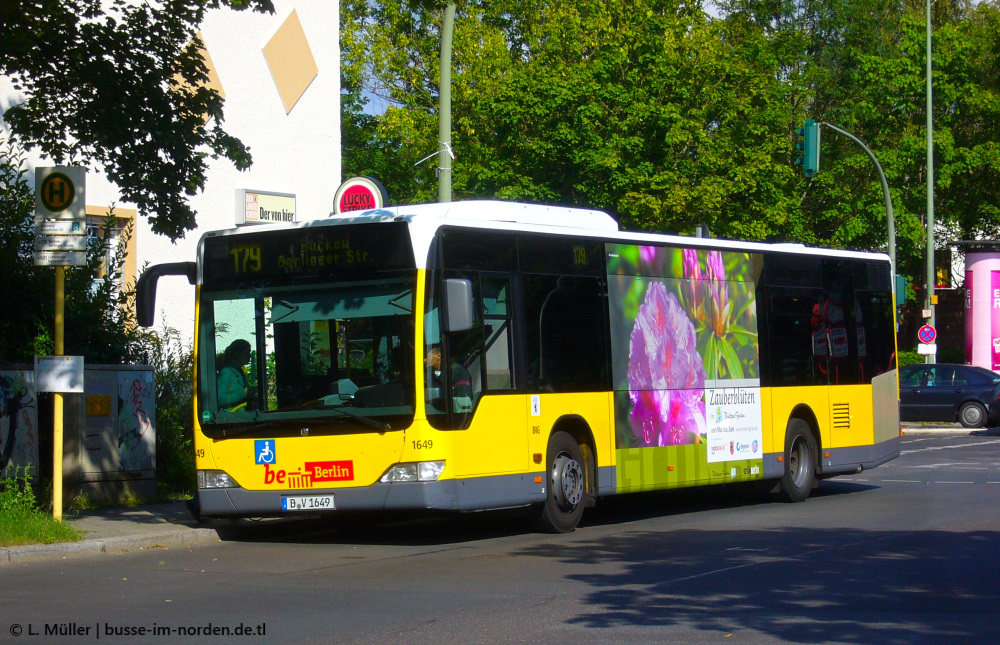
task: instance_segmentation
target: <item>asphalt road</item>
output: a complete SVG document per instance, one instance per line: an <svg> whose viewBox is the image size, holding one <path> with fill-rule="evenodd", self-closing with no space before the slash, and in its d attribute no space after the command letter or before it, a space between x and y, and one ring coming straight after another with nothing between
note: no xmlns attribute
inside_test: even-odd
<svg viewBox="0 0 1000 645"><path fill-rule="evenodd" d="M871 471L823 482L805 504L783 504L745 490L705 490L625 496L601 502L572 535L556 536L529 533L513 514L481 514L440 518L347 519L328 523L265 524L230 533L221 544L68 560L30 562L0 568L0 642L242 643L501 643L656 642L685 643L1000 643L997 495L1000 491L1000 436L953 434L904 437L901 458Z"/></svg>

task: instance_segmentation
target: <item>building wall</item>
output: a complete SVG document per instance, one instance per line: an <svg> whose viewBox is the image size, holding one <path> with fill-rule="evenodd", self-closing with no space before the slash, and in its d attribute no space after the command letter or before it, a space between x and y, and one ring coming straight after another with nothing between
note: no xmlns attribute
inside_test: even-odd
<svg viewBox="0 0 1000 645"><path fill-rule="evenodd" d="M247 172L238 172L228 160L210 160L206 190L190 200L197 213L198 228L176 242L152 232L145 217L139 217L135 229L136 266L194 259L199 238L207 231L234 227L236 219L236 191L243 189L296 195L297 220L326 218L332 209L333 196L340 181L339 19L337 2L297 0L274 0L274 15L220 9L209 11L200 31L218 87L225 98L225 129L250 148L254 164ZM172 277L161 280L157 292L157 313L153 328L173 327L189 340L193 335L194 291L184 278ZM121 201L117 189L100 175L99 169L89 168L87 176L87 205L93 209L105 209L112 204L129 210L135 205ZM7 79L0 77L0 110L19 101L19 96ZM30 167L54 165L36 152L28 157Z"/></svg>

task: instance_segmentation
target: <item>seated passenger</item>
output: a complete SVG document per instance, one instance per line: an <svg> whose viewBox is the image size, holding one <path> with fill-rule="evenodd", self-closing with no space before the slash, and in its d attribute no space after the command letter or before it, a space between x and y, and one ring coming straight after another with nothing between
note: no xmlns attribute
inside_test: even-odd
<svg viewBox="0 0 1000 645"><path fill-rule="evenodd" d="M251 345L247 340L237 339L230 344L224 352L217 375L217 396L219 408L228 410L244 404L251 408L255 407L254 396L250 388L243 367L249 363L252 357Z"/></svg>

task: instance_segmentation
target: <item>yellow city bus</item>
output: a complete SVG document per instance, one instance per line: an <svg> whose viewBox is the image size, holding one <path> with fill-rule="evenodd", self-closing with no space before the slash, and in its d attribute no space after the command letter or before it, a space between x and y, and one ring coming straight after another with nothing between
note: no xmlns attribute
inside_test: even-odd
<svg viewBox="0 0 1000 645"><path fill-rule="evenodd" d="M639 491L769 479L787 501L805 500L819 479L874 467L900 454L894 310L889 257L879 254L620 231L613 217L597 211L489 201L472 201L385 208L316 221L206 233L195 261L158 265L144 272L137 287L140 324L151 325L157 278L184 274L196 288L195 446L199 508L205 516L244 517L386 509L480 510L527 506L546 531L571 532L597 497Z"/></svg>

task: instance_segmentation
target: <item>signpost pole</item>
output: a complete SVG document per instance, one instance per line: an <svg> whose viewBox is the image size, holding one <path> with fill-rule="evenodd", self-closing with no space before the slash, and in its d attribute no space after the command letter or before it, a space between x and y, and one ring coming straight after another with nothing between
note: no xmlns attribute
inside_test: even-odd
<svg viewBox="0 0 1000 645"><path fill-rule="evenodd" d="M63 444L64 424L63 413L64 407L63 394L55 391L54 398L53 420L54 424L53 443L53 519L62 521L63 465ZM64 355L64 315L65 281L65 267L61 265L55 267L55 327L54 350L55 357Z"/></svg>
<svg viewBox="0 0 1000 645"><path fill-rule="evenodd" d="M86 170L82 167L57 166L35 168L35 226L36 230L34 262L35 266L55 266L55 320L54 355L61 358L65 353L64 330L65 278L66 266L80 266L86 264L85 209L86 200L85 185ZM53 411L53 474L52 513L55 520L62 521L63 485L64 391L72 391L60 389L54 392ZM38 361L36 356L36 378L38 375Z"/></svg>

